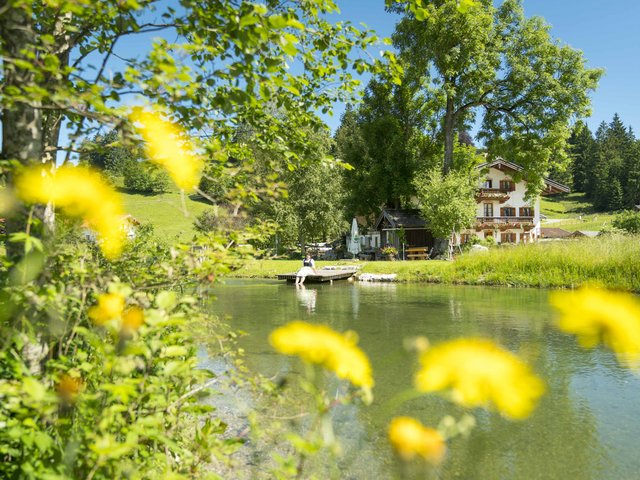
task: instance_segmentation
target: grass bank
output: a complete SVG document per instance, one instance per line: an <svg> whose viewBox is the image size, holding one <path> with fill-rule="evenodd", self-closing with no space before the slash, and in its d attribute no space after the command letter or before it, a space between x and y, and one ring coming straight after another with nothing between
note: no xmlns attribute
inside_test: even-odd
<svg viewBox="0 0 640 480"><path fill-rule="evenodd" d="M360 273L396 273L399 282L433 282L438 283L553 288L572 288L589 283L615 289L640 292L640 237L618 236L534 244L492 249L488 252L463 255L451 262L443 261L379 262L356 262L362 267ZM231 275L240 278L273 278L276 274L293 272L299 268L301 261L277 260L253 260ZM318 267L330 264L354 264L348 261L334 262L318 261Z"/></svg>

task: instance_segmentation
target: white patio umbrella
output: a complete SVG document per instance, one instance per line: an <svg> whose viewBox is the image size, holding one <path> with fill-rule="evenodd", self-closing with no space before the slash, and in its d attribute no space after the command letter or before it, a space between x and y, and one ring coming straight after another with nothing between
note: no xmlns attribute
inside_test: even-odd
<svg viewBox="0 0 640 480"><path fill-rule="evenodd" d="M360 240L358 230L358 226L356 218L353 218L350 236L349 241L347 246L347 250L355 256L361 251L360 244Z"/></svg>

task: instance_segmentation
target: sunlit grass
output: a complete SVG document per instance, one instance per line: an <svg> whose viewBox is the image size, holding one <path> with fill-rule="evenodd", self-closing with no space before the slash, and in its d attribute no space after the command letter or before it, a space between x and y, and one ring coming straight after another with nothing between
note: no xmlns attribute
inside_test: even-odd
<svg viewBox="0 0 640 480"><path fill-rule="evenodd" d="M622 290L640 291L640 243L638 237L618 236L606 236L593 239L579 239L560 242L541 243L509 248L493 249L485 254L467 255L456 261L454 266L450 271L446 271L443 280L453 282L476 283L499 285L546 287L575 287L587 284L595 284Z"/></svg>
<svg viewBox="0 0 640 480"><path fill-rule="evenodd" d="M149 223L153 225L155 234L160 238L170 240L177 238L187 241L195 232L193 225L194 220L205 210L210 207L205 203L196 201L185 195L186 215L182 203L181 194L175 192L153 195L146 195L122 192L125 211L142 223Z"/></svg>
<svg viewBox="0 0 640 480"><path fill-rule="evenodd" d="M542 221L542 227L548 227L561 228L568 231L583 230L599 231L609 226L617 213L607 212L597 212L586 198L584 193L572 193L565 195L560 195L541 198L541 213L552 221Z"/></svg>

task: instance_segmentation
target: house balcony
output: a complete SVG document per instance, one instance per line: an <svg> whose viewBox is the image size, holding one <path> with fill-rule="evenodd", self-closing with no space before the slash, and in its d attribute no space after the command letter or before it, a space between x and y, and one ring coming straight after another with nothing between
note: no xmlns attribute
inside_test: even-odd
<svg viewBox="0 0 640 480"><path fill-rule="evenodd" d="M522 228L525 232L531 230L534 226L534 217L531 216L527 217L521 217L510 216L506 217L476 217L476 221L475 228L477 232L486 229L498 229L502 230L513 229L518 229Z"/></svg>
<svg viewBox="0 0 640 480"><path fill-rule="evenodd" d="M491 188L479 188L475 195L475 198L478 203L482 201L493 200L502 203L506 202L510 197L510 191L505 189Z"/></svg>

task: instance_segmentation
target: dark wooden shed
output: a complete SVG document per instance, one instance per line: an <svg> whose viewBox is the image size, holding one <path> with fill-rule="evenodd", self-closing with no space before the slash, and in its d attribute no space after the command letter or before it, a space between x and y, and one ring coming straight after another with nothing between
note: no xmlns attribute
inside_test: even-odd
<svg viewBox="0 0 640 480"><path fill-rule="evenodd" d="M430 251L434 244L434 238L427 226L425 219L421 217L419 209L383 209L379 217L374 226L375 230L380 231L381 239L381 245L393 245L400 253L402 250L402 238L404 235L404 249L412 247L427 247Z"/></svg>

